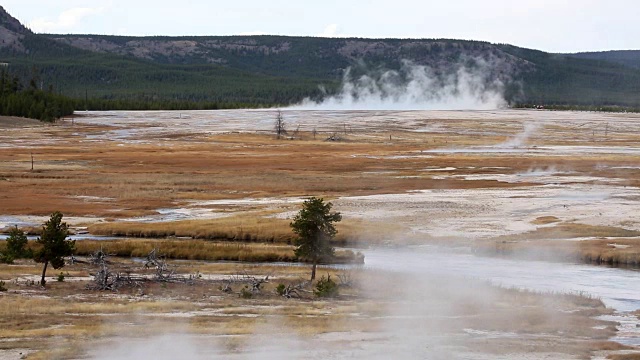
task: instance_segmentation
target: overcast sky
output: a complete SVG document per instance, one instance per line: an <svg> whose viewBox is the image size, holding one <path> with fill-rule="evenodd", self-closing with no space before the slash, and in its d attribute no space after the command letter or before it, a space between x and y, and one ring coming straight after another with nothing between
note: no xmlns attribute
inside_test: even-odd
<svg viewBox="0 0 640 360"><path fill-rule="evenodd" d="M350 36L374 38L447 38L481 40L497 43L506 43L553 52L568 52L622 49L640 49L640 0L374 0L327 0L313 1L291 0L198 0L176 1L150 0L2 0L2 7L36 32L123 35L234 35L257 34L296 35L339 37Z"/></svg>

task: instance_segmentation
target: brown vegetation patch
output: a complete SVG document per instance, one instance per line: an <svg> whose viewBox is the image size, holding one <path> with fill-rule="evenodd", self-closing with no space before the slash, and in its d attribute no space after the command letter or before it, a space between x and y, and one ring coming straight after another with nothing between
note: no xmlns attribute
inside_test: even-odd
<svg viewBox="0 0 640 360"><path fill-rule="evenodd" d="M551 261L558 261L581 262L628 267L640 267L640 238L630 239L625 238L613 240L591 240L577 241L547 240L515 241L480 241L473 245L476 252L488 255L505 255L528 259L535 259Z"/></svg>
<svg viewBox="0 0 640 360"><path fill-rule="evenodd" d="M0 128L18 128L29 127L44 126L45 124L38 120L18 117L0 116Z"/></svg>
<svg viewBox="0 0 640 360"><path fill-rule="evenodd" d="M640 353L630 353L628 354L614 354L607 356L607 359L614 360L640 360Z"/></svg>
<svg viewBox="0 0 640 360"><path fill-rule="evenodd" d="M120 222L104 223L92 225L88 229L92 234L101 235L152 238L179 237L188 237L196 239L220 239L234 241L284 243L292 243L294 236L290 229L288 220L266 217L250 214L242 214L237 216L206 220L190 220L171 222L148 223L126 222Z"/></svg>
<svg viewBox="0 0 640 360"><path fill-rule="evenodd" d="M296 261L292 246L285 245L236 243L228 242L216 242L201 240L139 240L92 241L76 241L77 255L88 255L102 248L109 254L121 257L144 257L155 248L169 259L206 260L212 261L217 260L246 261L255 262Z"/></svg>
<svg viewBox="0 0 640 360"><path fill-rule="evenodd" d="M510 241L556 239L567 239L587 237L636 237L640 236L640 231L626 229L618 227L606 226L599 226L577 223L562 223L549 227L539 227L533 231L519 234L499 237L494 240L499 241Z"/></svg>
<svg viewBox="0 0 640 360"><path fill-rule="evenodd" d="M554 216L543 216L537 218L531 222L532 224L537 225L545 225L560 222L561 220Z"/></svg>

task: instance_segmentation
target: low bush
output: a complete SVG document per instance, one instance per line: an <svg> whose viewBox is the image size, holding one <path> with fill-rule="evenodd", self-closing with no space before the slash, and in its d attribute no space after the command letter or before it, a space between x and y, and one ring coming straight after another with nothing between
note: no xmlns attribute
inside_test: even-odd
<svg viewBox="0 0 640 360"><path fill-rule="evenodd" d="M253 294L249 289L247 285L241 289L240 296L244 299L249 299L253 298Z"/></svg>
<svg viewBox="0 0 640 360"><path fill-rule="evenodd" d="M318 297L328 298L335 297L339 296L339 287L337 283L331 279L331 275L327 275L327 277L323 276L315 285L314 294Z"/></svg>

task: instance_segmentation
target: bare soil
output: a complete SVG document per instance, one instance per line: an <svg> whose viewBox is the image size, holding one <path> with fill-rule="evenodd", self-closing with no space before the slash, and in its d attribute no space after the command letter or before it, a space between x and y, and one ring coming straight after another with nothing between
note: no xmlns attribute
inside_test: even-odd
<svg viewBox="0 0 640 360"><path fill-rule="evenodd" d="M9 128L20 128L29 127L44 126L44 123L38 120L31 119L18 117L14 117L0 116L0 128L6 129Z"/></svg>

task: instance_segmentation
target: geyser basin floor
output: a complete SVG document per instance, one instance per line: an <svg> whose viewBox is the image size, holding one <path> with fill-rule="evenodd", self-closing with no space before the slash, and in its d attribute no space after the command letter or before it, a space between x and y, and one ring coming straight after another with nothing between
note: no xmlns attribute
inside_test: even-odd
<svg viewBox="0 0 640 360"><path fill-rule="evenodd" d="M276 140L272 133L275 111L82 113L73 124L69 121L54 125L0 131L0 213L4 224L38 225L53 211L60 210L69 218L83 219L72 226L91 229L101 222L124 231L138 226L142 218L154 221L143 224L149 232L184 225L215 229L224 221L227 236L234 238L248 230L247 224L269 222L269 226L253 228L277 242L288 232L288 219L299 207L298 199L308 196L321 196L334 201L334 209L345 214L340 233L361 244L446 243L469 246L484 240L499 244L517 241L528 245L530 235L559 240L606 237L600 251L638 252L637 238L640 167L637 148L640 141L640 115L533 111L389 111L361 112L283 111L292 139ZM466 338L472 343L485 341L478 334L519 333L522 339L503 338L507 354L489 350L485 358L524 358L522 348L535 343L539 351L558 352L571 359L570 350L540 350L547 344L573 338L564 329L540 330L549 339L538 342L522 332L538 319L547 319L538 312L528 320L515 313L510 320L523 320L520 330L492 328L481 323L457 327L448 339ZM38 315L42 324L18 329L23 337L71 334L85 328L100 334L104 317L96 315L72 318L73 326L49 328L63 324L53 314ZM50 301L78 301L80 307L118 299L118 294L99 294L89 300L77 299L75 292L59 296L25 288L35 302L13 321L25 321L27 314ZM208 291L199 293L185 304L172 302L184 294L177 290L170 296L164 293L142 309L160 307L159 312L189 312ZM313 321L336 308L324 302L300 326L302 334L315 326ZM309 334L353 331L353 319L345 314L337 324ZM243 306L238 310L243 316L224 334L254 333L243 329L252 310ZM393 348L395 332L365 350ZM23 273L23 267L7 267L7 281ZM582 334L577 348L588 349L592 334ZM295 324L301 310L288 309L287 317ZM376 316L402 318L402 314L372 311ZM198 317L194 326L199 329L211 319ZM243 342L224 345L231 349L246 349ZM366 312L347 303L349 314ZM78 282L68 282L74 292L82 291ZM419 338L407 348L423 349ZM128 314L112 328L132 321ZM468 306L470 313L478 306L474 297ZM450 351L448 340L437 345ZM86 270L70 276L88 276ZM465 317L465 308L453 312ZM607 244L624 245L628 248L611 247ZM109 338L121 336L107 331ZM20 341L7 347L21 347ZM31 172L31 152L35 161Z"/></svg>
<svg viewBox="0 0 640 360"><path fill-rule="evenodd" d="M399 354L406 359L440 358L444 359L491 358L529 359L533 354L558 359L580 359L605 346L606 339L614 334L613 323L593 319L593 315L610 313L599 301L575 296L537 294L518 290L500 289L483 282L462 277L400 274L360 271L351 274L355 287L343 288L341 298L330 300L318 300L308 293L301 294L301 299L285 299L276 295L274 289L279 282L296 283L309 274L309 267L273 267L262 265L200 263L194 261L169 263L182 275L198 270L204 276L191 285L176 283L148 283L139 288L122 288L117 293L86 290L87 281L50 282L47 290L21 283L8 283L9 291L0 294L0 309L2 322L0 347L38 350L28 358L54 358L133 359L151 355L160 360L180 357L192 359L304 358L362 359L369 358L388 358ZM274 279L250 300L238 296L242 283L232 283L233 293L226 293L221 290L223 282L217 275L235 276L244 272L257 276L272 275ZM113 271L127 270L134 275L154 272L128 260L114 259L110 266ZM95 271L91 265L76 264L63 269L72 275ZM41 268L36 264L25 262L19 264L20 274L37 274ZM0 279L15 278L15 267L0 264ZM336 278L336 270L322 269L322 273L330 273ZM8 356L16 352L0 350L0 356Z"/></svg>

